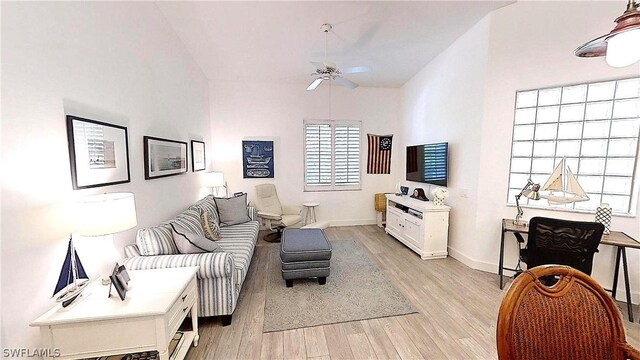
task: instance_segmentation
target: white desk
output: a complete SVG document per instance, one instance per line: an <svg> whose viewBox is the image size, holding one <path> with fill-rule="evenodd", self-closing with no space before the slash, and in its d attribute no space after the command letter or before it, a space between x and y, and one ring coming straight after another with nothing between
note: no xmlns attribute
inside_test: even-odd
<svg viewBox="0 0 640 360"><path fill-rule="evenodd" d="M125 300L121 301L116 291L112 288L112 296L108 297L109 286L102 286L98 280L89 285L82 295L66 308L57 305L29 325L40 327L43 348L60 349L60 359L74 359L157 350L163 360L169 358L168 349L169 343L186 317L190 312L193 331L185 332L182 347L178 349L176 359L183 359L192 342L197 347L199 337L197 319L198 300L196 274L198 267L149 270L128 271L131 278Z"/></svg>

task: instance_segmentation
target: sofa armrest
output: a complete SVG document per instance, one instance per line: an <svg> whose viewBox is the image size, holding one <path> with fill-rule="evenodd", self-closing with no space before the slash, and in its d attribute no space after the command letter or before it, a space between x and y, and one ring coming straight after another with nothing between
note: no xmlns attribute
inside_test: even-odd
<svg viewBox="0 0 640 360"><path fill-rule="evenodd" d="M301 208L300 206L282 205L282 210L283 214L288 215L298 215L300 214L302 209Z"/></svg>
<svg viewBox="0 0 640 360"><path fill-rule="evenodd" d="M248 206L248 214L249 218L253 221L258 221L258 209L252 206Z"/></svg>
<svg viewBox="0 0 640 360"><path fill-rule="evenodd" d="M209 253L186 254L147 256L138 256L126 258L123 262L127 269L134 270L140 270L183 267L198 266L199 268L197 275L198 278L228 278L234 276L235 272L235 266L232 254L228 252L207 252Z"/></svg>

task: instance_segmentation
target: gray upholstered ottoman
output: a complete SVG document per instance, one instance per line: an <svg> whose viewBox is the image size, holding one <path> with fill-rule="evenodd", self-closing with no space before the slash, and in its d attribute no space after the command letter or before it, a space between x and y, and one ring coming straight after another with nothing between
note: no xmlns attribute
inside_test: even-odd
<svg viewBox="0 0 640 360"><path fill-rule="evenodd" d="M327 239L322 229L285 229L281 238L281 252L280 256L282 264L282 275L286 282L287 287L293 287L293 279L297 279L313 277L317 277L320 285L324 285L330 273L331 245Z"/></svg>

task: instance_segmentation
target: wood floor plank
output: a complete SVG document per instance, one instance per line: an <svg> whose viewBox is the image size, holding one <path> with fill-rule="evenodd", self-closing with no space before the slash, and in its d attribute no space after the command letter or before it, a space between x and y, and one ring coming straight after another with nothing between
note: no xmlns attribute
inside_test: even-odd
<svg viewBox="0 0 640 360"><path fill-rule="evenodd" d="M307 356L309 358L319 357L324 356L330 356L329 351L327 345L323 327L321 326L312 327L304 328L304 337Z"/></svg>
<svg viewBox="0 0 640 360"><path fill-rule="evenodd" d="M331 359L333 360L348 359L355 359L352 352L347 338L347 334L345 328L342 324L332 324L323 326L325 336Z"/></svg>
<svg viewBox="0 0 640 360"><path fill-rule="evenodd" d="M395 349L403 360L414 359L423 359L423 357L411 340L406 332L395 317L386 317L388 318L374 319L380 322L385 331L394 345Z"/></svg>
<svg viewBox="0 0 640 360"><path fill-rule="evenodd" d="M361 323L366 334L378 358L381 359L400 360L400 357L384 329L378 321L368 320L363 320Z"/></svg>
<svg viewBox="0 0 640 360"><path fill-rule="evenodd" d="M294 360L305 359L307 358L306 353L304 334L303 329L299 328L301 329L296 329L284 331L283 335L284 337L284 360Z"/></svg>
<svg viewBox="0 0 640 360"><path fill-rule="evenodd" d="M261 353L260 358L264 360L275 359L284 359L284 337L283 332L269 332L262 335Z"/></svg>
<svg viewBox="0 0 640 360"><path fill-rule="evenodd" d="M377 359L375 352L372 347L366 334L364 333L357 333L355 334L348 334L347 339L355 359Z"/></svg>

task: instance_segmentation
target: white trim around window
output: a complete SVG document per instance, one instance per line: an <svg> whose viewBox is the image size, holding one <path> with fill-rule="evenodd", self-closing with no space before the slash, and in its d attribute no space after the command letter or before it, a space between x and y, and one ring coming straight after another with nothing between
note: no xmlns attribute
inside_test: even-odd
<svg viewBox="0 0 640 360"><path fill-rule="evenodd" d="M304 177L304 191L334 191L361 190L362 146L362 121L336 120L321 120L305 119L303 127Z"/></svg>

